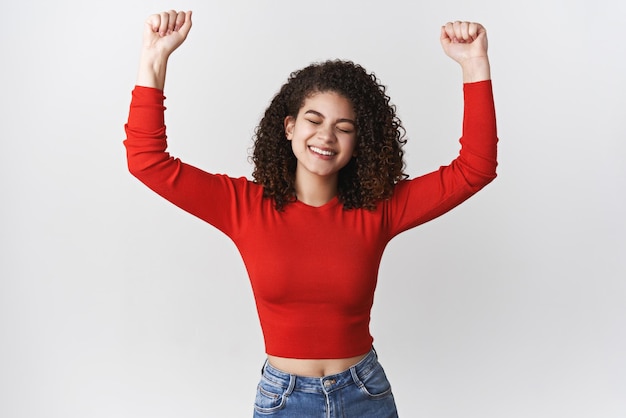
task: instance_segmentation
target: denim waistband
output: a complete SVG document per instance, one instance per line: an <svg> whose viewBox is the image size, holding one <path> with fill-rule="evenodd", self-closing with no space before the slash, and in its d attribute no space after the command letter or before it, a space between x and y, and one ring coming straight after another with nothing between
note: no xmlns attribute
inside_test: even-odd
<svg viewBox="0 0 626 418"><path fill-rule="evenodd" d="M365 379L369 374L373 372L378 364L378 357L373 347L368 354L359 362L345 371L336 374L320 377L309 377L290 374L275 368L266 360L262 370L264 379L279 387L287 388L286 393L290 393L294 390L309 392L320 392L329 393L351 384L361 385L361 380Z"/></svg>

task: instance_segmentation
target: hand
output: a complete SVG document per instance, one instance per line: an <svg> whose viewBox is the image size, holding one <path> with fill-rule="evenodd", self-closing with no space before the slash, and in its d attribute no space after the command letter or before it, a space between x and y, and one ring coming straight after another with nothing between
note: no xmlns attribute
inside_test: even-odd
<svg viewBox="0 0 626 418"><path fill-rule="evenodd" d="M152 15L146 20L144 29L143 40L144 51L158 54L167 57L184 42L192 26L191 18L192 12L179 12L172 10L170 11Z"/></svg>
<svg viewBox="0 0 626 418"><path fill-rule="evenodd" d="M164 88L168 58L172 52L184 42L192 26L191 17L192 12L177 12L173 10L152 15L147 19L144 26L143 43L143 47L141 55L136 85L156 88L161 90Z"/></svg>
<svg viewBox="0 0 626 418"><path fill-rule="evenodd" d="M455 21L446 23L441 29L441 34L440 39L443 50L452 59L460 64L463 70L463 74L464 82L472 82L489 79L490 75L489 63L487 51L488 47L487 36L485 28L480 23Z"/></svg>
<svg viewBox="0 0 626 418"><path fill-rule="evenodd" d="M485 29L480 23L455 21L457 22L449 22L441 28L441 35L440 40L445 53L451 58L461 64L467 59L483 57L487 57L487 35Z"/></svg>

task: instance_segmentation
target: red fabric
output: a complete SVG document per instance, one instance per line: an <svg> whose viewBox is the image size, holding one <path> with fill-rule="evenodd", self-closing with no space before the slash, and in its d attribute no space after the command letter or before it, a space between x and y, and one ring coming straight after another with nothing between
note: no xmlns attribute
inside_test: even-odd
<svg viewBox="0 0 626 418"><path fill-rule="evenodd" d="M379 265L385 246L398 233L433 219L460 204L496 177L496 128L491 81L464 84L465 109L460 154L451 164L431 173L398 183L391 199L379 202L376 211L344 210L337 197L322 207L311 207L299 202L288 204L283 212L275 211L272 200L262 198L262 187L246 179L207 173L168 155L164 119L164 97L161 91L137 86L133 92L125 142L130 172L164 198L221 230L233 240L241 254L251 281L268 354L283 357L307 359L346 358L369 352L373 341L369 331L370 316Z"/></svg>

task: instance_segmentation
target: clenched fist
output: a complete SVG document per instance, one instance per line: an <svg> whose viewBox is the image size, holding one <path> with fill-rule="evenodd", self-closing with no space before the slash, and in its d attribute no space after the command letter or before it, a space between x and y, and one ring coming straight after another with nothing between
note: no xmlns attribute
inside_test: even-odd
<svg viewBox="0 0 626 418"><path fill-rule="evenodd" d="M463 70L465 82L469 82L478 81L490 78L490 71L487 51L488 47L487 36L485 28L479 23L459 21L446 23L441 29L440 41L444 51L449 57L460 64Z"/></svg>
<svg viewBox="0 0 626 418"><path fill-rule="evenodd" d="M192 24L191 18L192 12L179 12L172 10L170 11L152 15L146 20L144 29L143 42L144 50L154 53L168 56L179 46L184 42L191 28Z"/></svg>
<svg viewBox="0 0 626 418"><path fill-rule="evenodd" d="M152 15L145 21L143 36L143 45L137 79L137 85L142 86L163 89L165 82L167 63L170 54L184 42L191 28L192 24L191 20L192 12L179 12L173 10Z"/></svg>

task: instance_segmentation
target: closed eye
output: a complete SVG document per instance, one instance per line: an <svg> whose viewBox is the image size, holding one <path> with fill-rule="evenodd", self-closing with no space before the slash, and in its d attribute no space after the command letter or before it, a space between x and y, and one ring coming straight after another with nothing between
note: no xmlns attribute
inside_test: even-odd
<svg viewBox="0 0 626 418"><path fill-rule="evenodd" d="M341 125L343 126L337 126L337 130L343 133L349 134L354 133L354 128L351 126Z"/></svg>

